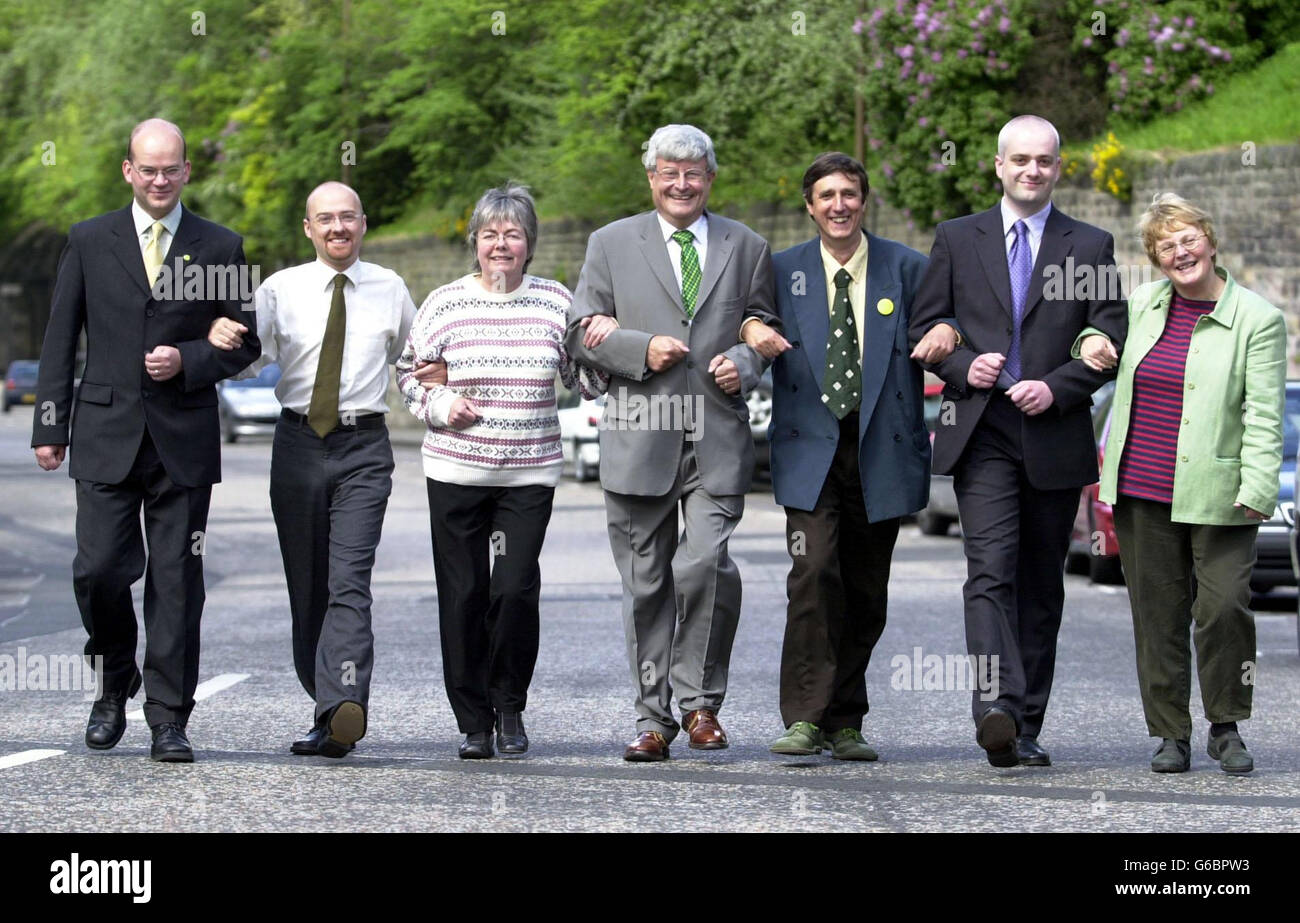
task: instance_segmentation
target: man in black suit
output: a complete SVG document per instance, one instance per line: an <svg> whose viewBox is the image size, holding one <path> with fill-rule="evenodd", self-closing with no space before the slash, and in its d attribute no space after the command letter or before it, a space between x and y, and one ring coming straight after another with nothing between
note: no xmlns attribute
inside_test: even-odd
<svg viewBox="0 0 1300 923"><path fill-rule="evenodd" d="M914 303L910 334L914 344L937 323L946 322L962 332L957 350L933 367L946 383L934 444L933 471L953 474L969 570L964 592L968 652L975 657L980 690L972 694L978 741L993 766L1050 765L1050 755L1037 743L1051 687L1064 595L1063 568L1080 488L1098 479L1089 395L1114 373L1093 372L1069 352L1077 336L1088 327L1105 332L1118 347L1127 330L1126 306L1119 291L1101 290L1115 279L1112 236L1053 209L1050 196L1060 175L1059 135L1048 121L1027 114L1008 121L999 134L995 168L1003 188L1002 202L987 211L939 224L926 275ZM1090 275L1088 288L1072 283Z"/></svg>
<svg viewBox="0 0 1300 923"><path fill-rule="evenodd" d="M183 137L175 124L151 118L133 129L121 171L135 193L132 205L72 226L60 264L41 358L32 443L39 466L56 470L68 452L78 338L85 329L86 364L76 398L75 426L71 426L70 474L76 481L77 510L74 591L88 636L85 654L103 657L102 685L85 733L88 747L113 748L126 730L125 703L140 689L142 677L135 660L137 628L130 587L144 573L146 718L153 732L152 759L167 762L192 762L193 752L185 732L198 679L200 624L204 595L202 560L211 485L220 480L220 440L215 383L240 371L258 356L261 344L252 335L234 352L221 352L207 342L208 327L218 314L247 321L239 293L245 269L241 237L180 207L180 192L191 176ZM172 265L200 283L163 285ZM220 293L203 289L220 277Z"/></svg>

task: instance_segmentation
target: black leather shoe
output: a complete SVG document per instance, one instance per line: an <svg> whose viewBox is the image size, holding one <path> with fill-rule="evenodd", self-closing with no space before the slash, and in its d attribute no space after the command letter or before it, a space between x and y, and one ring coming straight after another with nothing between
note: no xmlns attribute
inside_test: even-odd
<svg viewBox="0 0 1300 923"><path fill-rule="evenodd" d="M464 759L486 759L494 756L494 752L491 731L486 731L468 734L459 749L459 758Z"/></svg>
<svg viewBox="0 0 1300 923"><path fill-rule="evenodd" d="M321 743L327 736L327 731L324 724L317 724L301 738L292 743L290 749L294 755L315 756L319 755L319 748ZM355 749L355 744L348 744L348 751Z"/></svg>
<svg viewBox="0 0 1300 923"><path fill-rule="evenodd" d="M1015 719L1009 710L1002 706L994 705L989 707L981 717L977 727L977 742L985 751L990 764L999 768L1016 767L1020 763L1015 746L1017 730Z"/></svg>
<svg viewBox="0 0 1300 923"><path fill-rule="evenodd" d="M1020 765L1029 766L1051 766L1050 757L1046 750L1039 745L1035 737L1020 736L1016 740L1015 749Z"/></svg>
<svg viewBox="0 0 1300 923"><path fill-rule="evenodd" d="M525 753L528 749L529 743L524 726L521 713L498 713L496 717L496 746L501 755L516 755Z"/></svg>
<svg viewBox="0 0 1300 923"><path fill-rule="evenodd" d="M364 737L366 728L366 716L364 707L357 702L345 701L336 706L328 713L323 723L323 732L317 746L316 755L334 758L342 758L354 749L355 741Z"/></svg>
<svg viewBox="0 0 1300 923"><path fill-rule="evenodd" d="M141 685L141 676L137 673L128 689L106 690L92 707L85 735L85 742L89 748L103 750L111 749L119 742L125 731L127 724L125 709L126 701L137 693Z"/></svg>
<svg viewBox="0 0 1300 923"><path fill-rule="evenodd" d="M152 760L162 762L190 763L194 761L194 753L182 726L175 723L165 723L152 727L153 742L150 755Z"/></svg>

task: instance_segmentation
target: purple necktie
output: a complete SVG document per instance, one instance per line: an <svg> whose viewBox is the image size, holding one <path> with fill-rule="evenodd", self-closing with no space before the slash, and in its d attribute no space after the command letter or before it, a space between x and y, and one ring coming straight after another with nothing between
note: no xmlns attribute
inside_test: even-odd
<svg viewBox="0 0 1300 923"><path fill-rule="evenodd" d="M1005 374L1013 381L1019 381L1021 374L1021 327L1032 270L1033 263L1027 228L1023 220L1017 220L1013 227L1016 237L1009 251L1009 270L1012 300L1013 332L1004 367Z"/></svg>

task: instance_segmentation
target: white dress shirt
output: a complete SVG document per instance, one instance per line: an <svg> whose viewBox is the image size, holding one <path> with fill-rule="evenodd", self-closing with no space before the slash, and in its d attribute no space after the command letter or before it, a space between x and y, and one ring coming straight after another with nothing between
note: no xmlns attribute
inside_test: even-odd
<svg viewBox="0 0 1300 923"><path fill-rule="evenodd" d="M375 264L357 260L342 273L349 279L343 288L346 306L345 338L338 405L340 412L388 413L385 397L390 379L388 367L402 354L415 313L415 306L404 282L395 272ZM283 407L304 415L309 411L320 353L333 295L333 281L338 271L319 260L275 272L257 290L255 297L258 335L264 352L254 369L276 361L283 373L274 391Z"/></svg>
<svg viewBox="0 0 1300 923"><path fill-rule="evenodd" d="M682 248L671 236L680 229L670 224L661 214L656 213L668 251L671 263L680 292L682 284L681 255ZM684 229L690 231L695 238L693 245L697 255L702 278L706 260L708 229L706 213L702 213L691 225Z"/></svg>
<svg viewBox="0 0 1300 923"><path fill-rule="evenodd" d="M1023 219L1026 224L1031 251L1031 265L1035 265L1045 226L1051 210L1050 200L1041 210ZM1004 241L1006 252L1009 258L1011 247L1015 240L1014 225L1017 220L1023 220L1009 206L1005 197L1000 202L1001 213L1004 227Z"/></svg>
<svg viewBox="0 0 1300 923"><path fill-rule="evenodd" d="M176 233L181 219L182 207L179 200L170 212L161 219L152 218L133 198L131 209L135 228L137 232L137 241L140 247L142 258L145 258L145 251L150 242L153 224L158 220L163 222L163 231L161 235L161 253L165 256Z"/></svg>

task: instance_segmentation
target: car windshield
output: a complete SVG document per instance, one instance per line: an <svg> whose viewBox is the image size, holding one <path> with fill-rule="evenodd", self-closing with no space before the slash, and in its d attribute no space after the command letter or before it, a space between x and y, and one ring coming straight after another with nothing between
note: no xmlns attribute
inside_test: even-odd
<svg viewBox="0 0 1300 923"><path fill-rule="evenodd" d="M256 377L240 380L230 380L226 382L227 387L240 388L265 388L274 387L280 378L281 374L279 366L275 364L269 364L261 370Z"/></svg>

